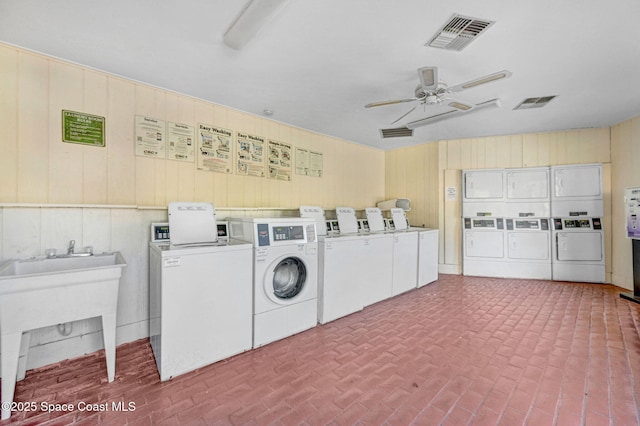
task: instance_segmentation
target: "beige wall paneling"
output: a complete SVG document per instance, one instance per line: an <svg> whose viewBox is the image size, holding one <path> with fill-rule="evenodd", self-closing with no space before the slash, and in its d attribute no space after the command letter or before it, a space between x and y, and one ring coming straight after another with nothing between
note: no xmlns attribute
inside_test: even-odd
<svg viewBox="0 0 640 426"><path fill-rule="evenodd" d="M107 166L108 162L107 152L109 143L105 132L105 147L101 147L83 146L83 193L82 202L86 204L106 204L108 201L108 192L107 188L108 174L108 170ZM104 74L89 70L84 70L84 89L83 98L84 112L100 116L105 118L105 124L107 127L113 124L108 118L108 89L107 78Z"/></svg>
<svg viewBox="0 0 640 426"><path fill-rule="evenodd" d="M624 189L628 187L635 187L640 186L640 169L636 161L640 156L640 115L617 125L611 129L611 158L612 168L611 175L612 223L611 234L612 255L611 270L613 283L629 290L633 290L633 274L632 243L630 239L626 238L626 223L624 201Z"/></svg>
<svg viewBox="0 0 640 426"><path fill-rule="evenodd" d="M522 144L523 148L522 153L522 159L523 167L535 167L539 165L538 158L538 134L527 134L523 136L523 140Z"/></svg>
<svg viewBox="0 0 640 426"><path fill-rule="evenodd" d="M79 67L50 59L49 93L49 202L60 204L74 204L83 202L82 196L84 186L83 145L62 142L61 117L61 110L66 109L80 112L84 111L84 87L83 70Z"/></svg>
<svg viewBox="0 0 640 426"><path fill-rule="evenodd" d="M58 146L57 155L60 156L61 143L61 108L52 108L50 113L49 98L50 94L49 79L49 64L47 60L33 54L19 52L18 57L19 82L18 91L17 117L18 151L17 163L18 202L29 203L45 202L50 201L51 168L50 159L53 145ZM66 191L68 197L73 197L72 191L76 190L78 195L81 196L80 186L71 184L68 188L63 183L59 183L62 191ZM64 179L65 168L73 167L81 171L74 162L69 163L63 159L65 165L58 168L56 175L61 175ZM81 177L78 170L71 179L75 180ZM67 99L63 88L59 100ZM80 149L76 149L74 154L81 155ZM59 197L54 197L51 201L55 202ZM75 95L69 94L70 99ZM75 183L82 183L78 179Z"/></svg>
<svg viewBox="0 0 640 426"><path fill-rule="evenodd" d="M249 203L250 206L254 206L255 194L251 187L249 182L245 182L247 177L239 175L235 172L235 160L237 151L234 137L231 149L231 153L233 161L232 165L233 169L233 173L226 176L227 182L226 201L225 205L229 207L240 207L245 206L245 194L250 198ZM259 118L255 117L249 117L244 113L234 110L229 109L227 112L227 120L225 128L232 130L232 132L239 130L243 131L249 123Z"/></svg>
<svg viewBox="0 0 640 426"><path fill-rule="evenodd" d="M136 160L134 142L134 122L136 99L136 88L134 83L115 77L108 77L108 109L106 138L107 142L108 186L108 203L114 205L136 205Z"/></svg>
<svg viewBox="0 0 640 426"><path fill-rule="evenodd" d="M508 140L510 160L509 163L509 167L523 167L523 143L521 135L511 135L507 136Z"/></svg>
<svg viewBox="0 0 640 426"><path fill-rule="evenodd" d="M212 172L203 170L198 170L196 165L196 174L198 174L200 179L212 179L212 200L214 205L229 206L228 192L229 188L228 175L225 173ZM218 127L229 129L228 122L228 110L221 106L214 104L209 104L210 114L210 121L204 121L203 124L209 124ZM180 179L182 179L183 174L181 170ZM185 191L181 186L181 194ZM192 187L194 183L192 182ZM186 184L184 186L186 189Z"/></svg>
<svg viewBox="0 0 640 426"><path fill-rule="evenodd" d="M226 188L222 186L222 190L217 190L216 183L216 173L202 170L198 170L198 146L200 138L198 125L201 123L207 125L214 125L214 108L213 104L198 100L195 100L193 121L185 121L185 124L191 124L194 126L195 138L194 163L187 163L175 161L168 161L168 170L170 170L170 175L168 172L168 186L169 190L167 196L168 201L184 201L179 195L188 194L188 185L183 183L182 178L186 179L187 183L192 180L197 181L203 187L201 196L198 188L198 196L204 197L206 192L208 192L209 202L213 202L216 207L225 205L226 201ZM194 177L190 178L189 173Z"/></svg>
<svg viewBox="0 0 640 426"><path fill-rule="evenodd" d="M450 170L444 170L444 188L455 187L457 191L457 196L455 200L448 200L444 199L444 235L441 237L444 242L444 263L447 267L448 271L459 273L461 272L461 244L462 232L461 228L462 224L461 219L461 199L462 195L461 188L461 170Z"/></svg>
<svg viewBox="0 0 640 426"><path fill-rule="evenodd" d="M495 137L496 149L496 168L506 168L510 167L511 162L510 141L510 137L501 136Z"/></svg>
<svg viewBox="0 0 640 426"><path fill-rule="evenodd" d="M158 183L156 180L156 164L160 162L164 163L164 160L136 155L135 158L135 173L136 205L151 206L156 205L156 194ZM159 90L140 84L136 84L135 89L135 115L143 116L160 120L165 120L165 93ZM135 155L135 149L135 145L131 145L131 152ZM135 135L135 128L131 127L130 132Z"/></svg>
<svg viewBox="0 0 640 426"><path fill-rule="evenodd" d="M0 192L0 202L18 202L18 155L19 151L18 122L18 93L19 81L18 77L19 63L19 53L14 49L0 45L0 90L0 140L2 144L2 155L0 155ZM44 173L46 178L47 171L45 168Z"/></svg>

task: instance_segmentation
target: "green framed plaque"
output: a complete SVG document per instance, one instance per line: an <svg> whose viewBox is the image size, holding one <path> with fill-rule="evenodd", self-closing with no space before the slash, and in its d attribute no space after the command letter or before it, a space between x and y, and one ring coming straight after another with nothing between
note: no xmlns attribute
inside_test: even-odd
<svg viewBox="0 0 640 426"><path fill-rule="evenodd" d="M66 110L62 110L62 138L63 142L102 147L105 147L105 118L100 116Z"/></svg>

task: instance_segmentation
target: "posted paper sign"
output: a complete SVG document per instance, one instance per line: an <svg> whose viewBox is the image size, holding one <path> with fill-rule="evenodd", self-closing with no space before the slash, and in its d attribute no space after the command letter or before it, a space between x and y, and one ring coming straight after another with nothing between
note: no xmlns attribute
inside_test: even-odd
<svg viewBox="0 0 640 426"><path fill-rule="evenodd" d="M156 158L165 158L166 154L165 121L143 116L135 116L135 152L137 156L142 156Z"/></svg>
<svg viewBox="0 0 640 426"><path fill-rule="evenodd" d="M266 173L265 158L265 138L259 136L236 132L237 150L236 173L240 175L248 176L265 177Z"/></svg>
<svg viewBox="0 0 640 426"><path fill-rule="evenodd" d="M224 173L232 173L232 162L231 149L232 131L204 124L199 124L197 137L198 141L197 164L198 169Z"/></svg>

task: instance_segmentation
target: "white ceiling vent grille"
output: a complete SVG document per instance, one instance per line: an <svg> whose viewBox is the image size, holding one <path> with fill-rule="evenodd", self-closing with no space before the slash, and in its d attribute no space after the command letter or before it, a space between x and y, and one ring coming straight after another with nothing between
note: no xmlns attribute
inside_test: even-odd
<svg viewBox="0 0 640 426"><path fill-rule="evenodd" d="M524 100L513 109L515 110L541 108L547 105L550 101L557 96L546 96L544 97L528 98Z"/></svg>
<svg viewBox="0 0 640 426"><path fill-rule="evenodd" d="M398 127L400 128L380 129L381 138L385 139L386 138L405 137L409 137L413 136L413 130L406 127Z"/></svg>
<svg viewBox="0 0 640 426"><path fill-rule="evenodd" d="M454 14L425 46L427 46L449 50L461 51L484 31L496 22Z"/></svg>

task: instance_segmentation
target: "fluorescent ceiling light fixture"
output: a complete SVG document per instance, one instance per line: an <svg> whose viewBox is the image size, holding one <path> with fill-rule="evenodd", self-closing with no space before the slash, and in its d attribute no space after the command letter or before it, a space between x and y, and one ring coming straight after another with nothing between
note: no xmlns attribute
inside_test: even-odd
<svg viewBox="0 0 640 426"><path fill-rule="evenodd" d="M279 10L289 1L287 0L249 0L239 15L226 32L223 37L224 43L233 48L239 50L252 38L256 35L259 31L275 14Z"/></svg>
<svg viewBox="0 0 640 426"><path fill-rule="evenodd" d="M435 115L418 120L407 123L406 126L409 129L413 129L447 119L452 118L459 115L467 115L486 108L493 107L500 107L501 103L500 99L492 99L475 105L472 109L467 112L460 110L454 110L445 112Z"/></svg>

